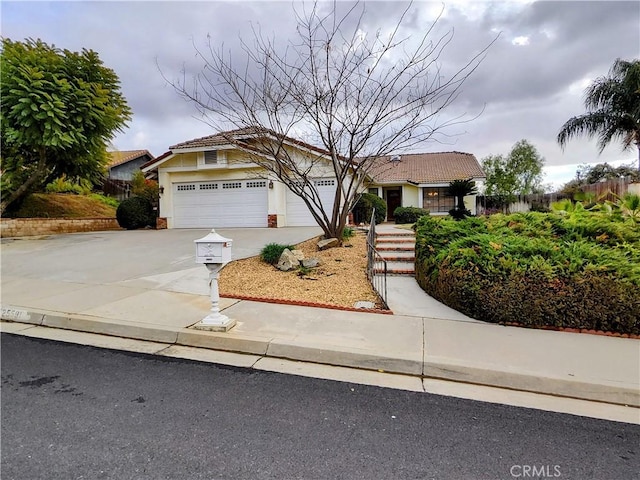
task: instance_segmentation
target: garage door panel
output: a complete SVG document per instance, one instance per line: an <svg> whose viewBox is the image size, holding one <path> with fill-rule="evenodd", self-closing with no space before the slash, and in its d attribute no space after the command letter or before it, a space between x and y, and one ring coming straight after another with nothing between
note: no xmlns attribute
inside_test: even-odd
<svg viewBox="0 0 640 480"><path fill-rule="evenodd" d="M177 183L173 186L174 196L173 200L174 228L212 228L235 227L266 227L268 209L267 182L263 180L226 180L220 181Z"/></svg>
<svg viewBox="0 0 640 480"><path fill-rule="evenodd" d="M291 191L287 190L286 200L287 226L316 226L317 224L307 206L302 199ZM327 178L325 179L315 179L314 183L320 197L321 203L325 212L329 212L332 210L336 187L336 178Z"/></svg>

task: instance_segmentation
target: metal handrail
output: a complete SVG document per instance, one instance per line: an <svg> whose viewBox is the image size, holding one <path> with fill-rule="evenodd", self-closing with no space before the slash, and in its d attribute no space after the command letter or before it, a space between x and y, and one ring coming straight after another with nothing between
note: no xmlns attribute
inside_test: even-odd
<svg viewBox="0 0 640 480"><path fill-rule="evenodd" d="M383 304L384 308L388 308L387 299L387 262L375 248L376 233L375 232L375 208L372 213L371 220L367 237L367 277L372 286L379 296Z"/></svg>

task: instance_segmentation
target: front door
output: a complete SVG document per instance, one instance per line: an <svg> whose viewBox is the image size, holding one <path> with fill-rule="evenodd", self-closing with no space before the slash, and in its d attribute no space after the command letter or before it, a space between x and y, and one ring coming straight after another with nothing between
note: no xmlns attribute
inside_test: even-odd
<svg viewBox="0 0 640 480"><path fill-rule="evenodd" d="M385 189L385 194L387 205L387 220L391 221L394 220L393 212L394 212L396 208L402 206L402 191L401 187L390 189Z"/></svg>

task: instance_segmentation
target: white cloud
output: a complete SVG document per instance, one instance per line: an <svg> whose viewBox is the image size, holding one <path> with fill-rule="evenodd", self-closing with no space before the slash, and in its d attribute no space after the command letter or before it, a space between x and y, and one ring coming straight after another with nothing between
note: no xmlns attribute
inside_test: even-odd
<svg viewBox="0 0 640 480"><path fill-rule="evenodd" d="M473 153L479 158L495 153L507 153L514 143L525 138L538 148L550 166L633 159L634 152L621 153L618 145L612 145L599 156L594 142L583 139L572 140L562 152L555 140L558 130L567 119L585 112L581 97L585 87L597 76L606 75L615 58L638 58L640 3L634 2L496 1L453 2L445 3L445 12L435 33L439 35L451 29L455 29L455 36L439 60L444 72L453 71L502 31L484 61L465 85L456 103L447 113L453 116L465 114L467 119L485 110L480 117L449 132L467 132L453 138L454 144L424 144L424 151L460 150ZM134 118L128 130L115 139L119 149L145 148L158 156L174 143L212 133L211 128L198 119L197 111L166 84L158 68L171 80L178 78L183 67L192 72L202 68L204 62L196 58L193 44L205 49L208 33L213 45L234 52L238 52L239 36L251 40L251 24L281 44L291 37L295 27L290 11L291 2L262 1L258 2L19 2L3 1L2 6L2 35L17 41L31 36L73 51L87 47L96 50L103 61L120 76L123 91L134 111ZM363 32L389 31L391 21L400 14L407 2L377 1L366 3L366 21L361 28ZM420 35L443 6L441 2L417 1L406 21L406 32ZM338 8L345 10L352 4L338 1ZM332 2L320 2L321 8L330 8Z"/></svg>

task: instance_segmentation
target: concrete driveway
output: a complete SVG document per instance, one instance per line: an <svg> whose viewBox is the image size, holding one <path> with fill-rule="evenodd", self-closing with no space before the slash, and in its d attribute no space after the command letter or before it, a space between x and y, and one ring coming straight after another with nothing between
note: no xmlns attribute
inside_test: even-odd
<svg viewBox="0 0 640 480"><path fill-rule="evenodd" d="M194 240L204 236L211 230L201 229L177 229L173 230L149 230L115 231L54 235L34 238L2 239L1 260L3 289L14 280L37 280L91 284L117 284L161 289L186 293L208 294L207 271L202 265L196 265ZM239 259L257 255L263 246L269 243L295 244L321 234L319 227L289 227L279 229L257 228L240 228L215 230L220 234L233 240L232 259Z"/></svg>

